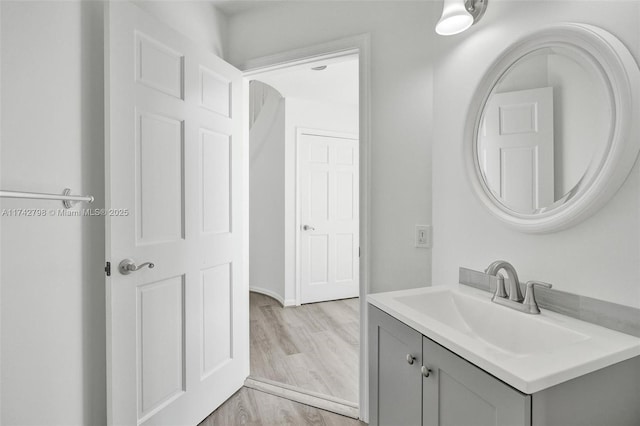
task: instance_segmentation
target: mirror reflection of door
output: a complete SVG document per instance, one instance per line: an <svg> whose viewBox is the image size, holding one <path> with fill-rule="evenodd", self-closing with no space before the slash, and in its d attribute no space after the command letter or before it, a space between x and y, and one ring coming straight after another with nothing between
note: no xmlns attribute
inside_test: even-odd
<svg viewBox="0 0 640 426"><path fill-rule="evenodd" d="M515 212L532 213L554 203L554 156L553 87L541 88L493 94L487 103L479 139L480 164L487 183L496 197L507 207Z"/></svg>

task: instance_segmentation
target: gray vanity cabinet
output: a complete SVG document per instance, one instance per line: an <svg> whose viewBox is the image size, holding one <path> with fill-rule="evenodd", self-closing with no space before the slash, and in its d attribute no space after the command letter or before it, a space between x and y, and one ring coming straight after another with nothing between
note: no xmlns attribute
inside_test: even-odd
<svg viewBox="0 0 640 426"><path fill-rule="evenodd" d="M368 311L369 317L369 373L370 405L370 425L417 426L421 424L422 386L421 368L422 364L422 335L418 332L380 310L369 305Z"/></svg>
<svg viewBox="0 0 640 426"><path fill-rule="evenodd" d="M531 426L531 397L517 391L427 338L408 326L369 304L369 350L370 426L442 426L447 425L466 426L502 425L517 426ZM423 365L431 370L427 378L421 370Z"/></svg>
<svg viewBox="0 0 640 426"><path fill-rule="evenodd" d="M412 328L372 305L368 305L369 325L369 366L370 426L582 426L587 425L640 426L640 355L530 394L524 394L431 340Z"/></svg>
<svg viewBox="0 0 640 426"><path fill-rule="evenodd" d="M424 336L422 353L425 369L423 376L422 399L422 426L442 426L447 425L466 426L496 426L500 425L519 426L529 426L531 422L531 397L519 392Z"/></svg>

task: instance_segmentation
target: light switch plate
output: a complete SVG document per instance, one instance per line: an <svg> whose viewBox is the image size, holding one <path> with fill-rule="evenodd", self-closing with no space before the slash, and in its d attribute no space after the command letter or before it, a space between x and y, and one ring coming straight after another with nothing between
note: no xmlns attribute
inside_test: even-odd
<svg viewBox="0 0 640 426"><path fill-rule="evenodd" d="M432 225L416 225L415 230L415 247L420 248L432 248Z"/></svg>

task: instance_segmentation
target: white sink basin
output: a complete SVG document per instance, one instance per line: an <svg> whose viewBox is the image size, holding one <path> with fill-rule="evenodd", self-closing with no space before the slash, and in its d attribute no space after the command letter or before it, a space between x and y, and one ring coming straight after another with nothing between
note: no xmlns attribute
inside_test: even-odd
<svg viewBox="0 0 640 426"><path fill-rule="evenodd" d="M396 297L397 301L417 310L450 327L473 338L478 339L495 348L516 356L524 356L542 352L552 351L563 345L567 345L590 338L589 336L546 321L537 321L535 316L519 312L512 309L499 306L486 299L476 297L447 288L440 291L434 291L418 295Z"/></svg>
<svg viewBox="0 0 640 426"><path fill-rule="evenodd" d="M545 310L539 315L526 314L491 302L491 293L468 287L466 285L433 287L368 295L368 302L404 322L421 333L525 393L532 393L621 361L640 355L640 339L595 325Z"/></svg>

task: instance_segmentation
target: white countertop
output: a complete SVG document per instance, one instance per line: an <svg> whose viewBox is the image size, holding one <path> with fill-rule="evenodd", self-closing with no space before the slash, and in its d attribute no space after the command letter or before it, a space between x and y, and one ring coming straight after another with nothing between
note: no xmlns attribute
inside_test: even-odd
<svg viewBox="0 0 640 426"><path fill-rule="evenodd" d="M492 294L464 285L430 287L374 294L367 296L368 302L496 377L524 393L531 394L605 367L640 355L640 338L628 335L546 310L539 315L530 315L491 302Z"/></svg>

